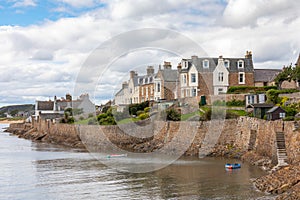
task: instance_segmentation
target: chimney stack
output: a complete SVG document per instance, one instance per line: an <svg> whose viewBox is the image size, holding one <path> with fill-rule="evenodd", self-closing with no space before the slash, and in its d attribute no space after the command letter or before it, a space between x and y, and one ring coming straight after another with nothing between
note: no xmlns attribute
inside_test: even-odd
<svg viewBox="0 0 300 200"><path fill-rule="evenodd" d="M130 79L133 79L136 75L137 77L137 72L134 71L130 71Z"/></svg>
<svg viewBox="0 0 300 200"><path fill-rule="evenodd" d="M70 94L66 94L66 100L68 101L72 101L72 96Z"/></svg>
<svg viewBox="0 0 300 200"><path fill-rule="evenodd" d="M250 51L246 51L246 53L245 58L252 59L252 52Z"/></svg>
<svg viewBox="0 0 300 200"><path fill-rule="evenodd" d="M128 87L128 83L125 81L124 83L123 81L122 88L123 89Z"/></svg>
<svg viewBox="0 0 300 200"><path fill-rule="evenodd" d="M181 63L182 62L178 63L177 69L180 74L182 67Z"/></svg>
<svg viewBox="0 0 300 200"><path fill-rule="evenodd" d="M164 69L171 69L172 67L171 62L168 62L164 61L164 66L163 64Z"/></svg>
<svg viewBox="0 0 300 200"><path fill-rule="evenodd" d="M154 67L152 66L148 66L147 69L147 75L153 75L154 73Z"/></svg>

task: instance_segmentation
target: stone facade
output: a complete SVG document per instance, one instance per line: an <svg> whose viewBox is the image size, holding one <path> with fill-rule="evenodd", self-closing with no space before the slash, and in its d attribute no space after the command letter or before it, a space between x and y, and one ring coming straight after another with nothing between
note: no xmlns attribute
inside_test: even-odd
<svg viewBox="0 0 300 200"><path fill-rule="evenodd" d="M229 76L229 85L232 86L254 86L254 74L252 73L245 73L245 81L244 83L240 83L239 80L239 73L230 73Z"/></svg>

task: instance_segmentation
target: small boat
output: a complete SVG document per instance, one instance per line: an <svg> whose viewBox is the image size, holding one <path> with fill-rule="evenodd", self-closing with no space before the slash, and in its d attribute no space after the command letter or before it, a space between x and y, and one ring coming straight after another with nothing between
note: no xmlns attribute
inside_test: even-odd
<svg viewBox="0 0 300 200"><path fill-rule="evenodd" d="M108 157L106 158L116 158L123 157L127 157L127 154L111 154L106 156Z"/></svg>
<svg viewBox="0 0 300 200"><path fill-rule="evenodd" d="M228 169L234 169L241 168L241 164L237 163L231 164L227 163L226 165L225 163L225 168Z"/></svg>

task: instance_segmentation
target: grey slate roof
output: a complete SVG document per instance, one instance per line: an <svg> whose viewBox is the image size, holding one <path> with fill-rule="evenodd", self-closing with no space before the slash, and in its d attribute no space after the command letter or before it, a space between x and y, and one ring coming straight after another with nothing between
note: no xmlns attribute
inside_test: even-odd
<svg viewBox="0 0 300 200"><path fill-rule="evenodd" d="M178 75L178 71L176 70L169 69L165 69L163 70L162 71L162 75L165 82L175 82L178 78L177 79Z"/></svg>
<svg viewBox="0 0 300 200"><path fill-rule="evenodd" d="M276 77L282 70L278 69L255 69L254 72L254 78L255 82L269 82L273 81Z"/></svg>
<svg viewBox="0 0 300 200"><path fill-rule="evenodd" d="M278 106L276 106L267 111L267 113L271 113L277 110L278 109L280 109L285 112L285 110Z"/></svg>
<svg viewBox="0 0 300 200"><path fill-rule="evenodd" d="M38 104L37 110L53 110L54 104L54 102L52 101L39 101L37 102Z"/></svg>
<svg viewBox="0 0 300 200"><path fill-rule="evenodd" d="M188 69L182 69L183 72L188 70L192 65L192 64L195 65L195 66L199 72L213 72L215 69L218 63L218 59L220 58L215 58L203 57L205 58L201 58L183 59L189 61L189 65ZM251 58L222 58L225 60L223 61L227 60L230 62L228 70L230 72L240 72L238 71L245 72L253 72L254 68L253 66L253 62ZM203 62L204 60L208 60L209 62L209 68L204 68L203 66ZM242 68L238 68L238 61L240 60L244 62L244 67Z"/></svg>

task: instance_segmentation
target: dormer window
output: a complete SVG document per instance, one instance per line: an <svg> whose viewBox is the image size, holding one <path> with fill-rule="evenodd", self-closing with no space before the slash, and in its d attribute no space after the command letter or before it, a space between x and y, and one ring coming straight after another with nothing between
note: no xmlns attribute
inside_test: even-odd
<svg viewBox="0 0 300 200"><path fill-rule="evenodd" d="M182 68L184 69L188 68L188 61L186 60L182 60Z"/></svg>
<svg viewBox="0 0 300 200"><path fill-rule="evenodd" d="M204 60L203 63L203 68L209 68L209 60Z"/></svg>
<svg viewBox="0 0 300 200"><path fill-rule="evenodd" d="M230 64L229 60L225 60L224 62L224 66L227 68L229 68Z"/></svg>
<svg viewBox="0 0 300 200"><path fill-rule="evenodd" d="M244 61L240 60L238 62L238 68L244 68Z"/></svg>

